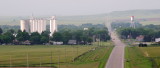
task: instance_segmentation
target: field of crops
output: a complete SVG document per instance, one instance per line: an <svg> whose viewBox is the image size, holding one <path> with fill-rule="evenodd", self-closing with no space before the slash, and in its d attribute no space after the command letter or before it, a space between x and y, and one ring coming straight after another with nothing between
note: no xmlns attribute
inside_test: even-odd
<svg viewBox="0 0 160 68"><path fill-rule="evenodd" d="M144 56L149 58L153 59L153 63L157 64L156 65L156 67L160 68L160 47L144 47L139 49L143 52Z"/></svg>
<svg viewBox="0 0 160 68"><path fill-rule="evenodd" d="M142 52L137 48L139 47L126 47L125 52L125 68L152 68L152 63L148 58L144 57Z"/></svg>
<svg viewBox="0 0 160 68"><path fill-rule="evenodd" d="M126 59L125 68L160 68L160 47L126 47L126 52L125 50L126 54Z"/></svg>
<svg viewBox="0 0 160 68"><path fill-rule="evenodd" d="M49 46L45 45L25 46L21 45L17 46L0 46L0 67L27 67L25 66L34 67L50 67L50 66L54 67L73 68L79 68L84 67L82 68L87 68L91 66L93 68L94 65L94 68L98 68L101 62L107 54L109 56L111 50L113 46L109 46L112 44L105 43L101 43L101 45L106 45L104 46L98 46L97 44L91 45L59 45ZM107 60L106 58L105 60Z"/></svg>
<svg viewBox="0 0 160 68"><path fill-rule="evenodd" d="M28 61L28 65L33 66L38 66L40 63L40 61L42 65L46 64L55 63L60 62L58 63L68 62L72 62L76 56L77 57L79 55L83 54L83 53L88 51L96 47L97 46L0 46L0 64L3 66L8 66L11 62L12 66L26 66Z"/></svg>

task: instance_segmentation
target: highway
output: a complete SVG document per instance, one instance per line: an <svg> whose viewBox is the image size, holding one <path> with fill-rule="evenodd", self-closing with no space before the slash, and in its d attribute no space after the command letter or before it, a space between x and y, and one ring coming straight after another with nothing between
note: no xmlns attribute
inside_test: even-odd
<svg viewBox="0 0 160 68"><path fill-rule="evenodd" d="M120 40L116 34L115 32L110 32L111 38L114 43L115 47L113 49L107 62L105 68L124 68L124 56L125 44L122 42ZM110 29L109 31L111 31Z"/></svg>

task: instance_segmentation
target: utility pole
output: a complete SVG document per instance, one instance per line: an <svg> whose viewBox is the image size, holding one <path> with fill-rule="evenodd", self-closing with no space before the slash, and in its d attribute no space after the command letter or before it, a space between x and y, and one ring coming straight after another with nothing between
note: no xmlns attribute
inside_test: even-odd
<svg viewBox="0 0 160 68"><path fill-rule="evenodd" d="M40 68L42 64L42 57L40 57Z"/></svg>
<svg viewBox="0 0 160 68"><path fill-rule="evenodd" d="M29 68L29 63L28 59L29 59L28 55L28 51L27 53L27 68Z"/></svg>
<svg viewBox="0 0 160 68"><path fill-rule="evenodd" d="M67 63L66 52L66 44L65 47L65 60Z"/></svg>
<svg viewBox="0 0 160 68"><path fill-rule="evenodd" d="M10 55L10 68L12 67L12 57Z"/></svg>
<svg viewBox="0 0 160 68"><path fill-rule="evenodd" d="M77 47L77 58L78 56L78 45Z"/></svg>
<svg viewBox="0 0 160 68"><path fill-rule="evenodd" d="M52 48L51 51L51 58L50 63L52 68L52 56L53 58L52 53Z"/></svg>
<svg viewBox="0 0 160 68"><path fill-rule="evenodd" d="M58 60L58 68L60 68L60 55L59 53Z"/></svg>

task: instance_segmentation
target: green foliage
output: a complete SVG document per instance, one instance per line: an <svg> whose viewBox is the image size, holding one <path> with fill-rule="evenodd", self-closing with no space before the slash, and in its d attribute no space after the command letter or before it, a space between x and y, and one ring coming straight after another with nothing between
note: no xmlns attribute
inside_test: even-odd
<svg viewBox="0 0 160 68"><path fill-rule="evenodd" d="M1 36L2 43L7 43L5 44L12 43L15 38L11 32L7 32L2 35Z"/></svg>
<svg viewBox="0 0 160 68"><path fill-rule="evenodd" d="M33 32L32 34L31 32L30 40L32 44L41 44L41 35L37 32Z"/></svg>
<svg viewBox="0 0 160 68"><path fill-rule="evenodd" d="M63 41L63 35L59 32L55 32L52 36L51 40L54 41L58 42L59 40L59 42L62 41Z"/></svg>
<svg viewBox="0 0 160 68"><path fill-rule="evenodd" d="M3 31L0 27L0 34L4 33L3 32Z"/></svg>
<svg viewBox="0 0 160 68"><path fill-rule="evenodd" d="M142 52L136 47L126 47L125 51L126 55L125 53L125 60L126 58L125 63L125 68L152 68L152 64L150 60L148 58L144 57Z"/></svg>
<svg viewBox="0 0 160 68"><path fill-rule="evenodd" d="M0 46L0 53L1 57L0 60L1 64L0 62L0 67L4 67L5 66L9 67L10 65L10 56L12 60L11 60L13 68L15 66L22 67L26 67L27 55L28 53L29 66L32 67L39 67L40 61L41 61L42 66L47 67L49 67L51 64L50 65L51 57L51 53L52 55L52 60L53 62L52 66L60 64L58 63L59 61L61 66L62 65L65 63L66 64L73 63L75 62L72 62L74 58L75 58L80 55L91 50L92 49L96 47L97 46L88 46L90 45L82 46L81 45L73 46L74 45L70 46L63 45L61 46L56 45L54 46L44 46L40 45L36 46L22 46L24 45L11 46L7 45L9 46ZM77 47L79 48L78 53L79 54L77 54L76 50L77 52ZM59 60L58 61L58 56L61 59Z"/></svg>
<svg viewBox="0 0 160 68"><path fill-rule="evenodd" d="M62 31L63 36L63 40L64 44L67 44L70 39L72 39L72 35L71 31L67 30L66 31Z"/></svg>
<svg viewBox="0 0 160 68"><path fill-rule="evenodd" d="M41 34L41 43L48 43L49 41L50 36L49 38L49 36L50 32L48 31L43 31Z"/></svg>
<svg viewBox="0 0 160 68"><path fill-rule="evenodd" d="M128 22L112 22L111 25L113 29L125 28L129 28L130 27L130 23ZM140 22L135 22L135 26L136 28L139 27L137 28L142 27L142 24L138 23Z"/></svg>
<svg viewBox="0 0 160 68"><path fill-rule="evenodd" d="M149 42L154 41L155 38L159 38L160 36L160 31L151 29L149 28L134 28L136 29L132 28L122 28L117 30L121 37L122 38L124 39L131 38L135 39L137 36L142 35L144 36L144 40L145 42Z"/></svg>
<svg viewBox="0 0 160 68"><path fill-rule="evenodd" d="M55 32L52 36L52 37L49 36L50 32L48 31L44 31L40 34L37 32L32 33L30 34L25 31L24 29L23 33L21 30L9 29L5 33L7 32L16 35L16 39L12 39L15 40L14 43L18 43L21 44L28 40L33 44L42 44L49 43L50 40L58 42L63 42L64 44L68 44L68 41L71 40L76 40L77 42L77 44L90 44L94 41L93 40L95 41L95 39L100 39L101 41L105 41L110 40L110 36L108 34L107 28L102 24L95 24L97 25L89 24L83 24L79 26L71 25L61 25L57 28L59 28L58 32ZM1 38L0 36L1 42L2 44L3 42L3 35ZM9 28L9 26L1 26L4 28ZM88 28L88 30L83 30L84 28ZM7 37L4 36L4 40L6 40ZM94 36L94 40L93 38Z"/></svg>
<svg viewBox="0 0 160 68"><path fill-rule="evenodd" d="M19 31L16 37L17 40L21 42L28 40L29 40L30 37L28 33L25 31L21 32L23 31Z"/></svg>

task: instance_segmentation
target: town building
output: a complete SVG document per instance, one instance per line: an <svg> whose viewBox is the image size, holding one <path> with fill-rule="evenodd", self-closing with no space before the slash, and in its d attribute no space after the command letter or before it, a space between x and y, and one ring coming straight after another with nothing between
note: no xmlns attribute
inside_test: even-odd
<svg viewBox="0 0 160 68"><path fill-rule="evenodd" d="M37 19L39 18L32 18L34 17L31 18L27 20L20 20L20 27L21 31L25 31L24 30L29 33L38 32L39 33L43 33L41 32L46 31L46 25L48 20L46 19L41 19L43 18ZM50 33L51 31L50 36L52 36L54 32L55 33L57 30L57 26L55 16L51 16L53 17L50 19L49 18L50 24Z"/></svg>

